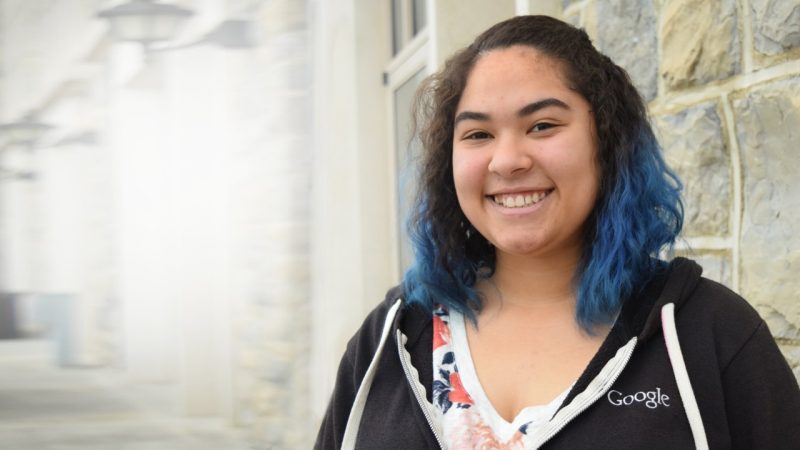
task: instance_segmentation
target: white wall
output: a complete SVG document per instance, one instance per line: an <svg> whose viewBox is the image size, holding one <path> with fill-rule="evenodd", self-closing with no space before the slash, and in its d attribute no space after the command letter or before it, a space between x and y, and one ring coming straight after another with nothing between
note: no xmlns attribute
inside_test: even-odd
<svg viewBox="0 0 800 450"><path fill-rule="evenodd" d="M346 342L358 326L366 312L381 300L385 289L393 282L389 214L390 176L382 70L389 56L388 5L383 2L360 0L315 1L312 11L312 24L314 48L314 152L312 186L312 327L311 398L314 417L320 418L331 391L335 371Z"/></svg>

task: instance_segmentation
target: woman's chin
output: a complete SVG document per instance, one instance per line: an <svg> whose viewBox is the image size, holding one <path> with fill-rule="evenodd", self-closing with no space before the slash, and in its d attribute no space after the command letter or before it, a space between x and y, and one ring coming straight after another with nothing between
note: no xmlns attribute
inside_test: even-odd
<svg viewBox="0 0 800 450"><path fill-rule="evenodd" d="M543 257L559 259L565 257L572 258L579 257L581 250L581 243L570 239L568 242L555 242L535 236L528 236L515 237L507 236L502 239L498 239L493 243L495 247L498 257L503 257L502 255L517 257L528 257L532 258Z"/></svg>
<svg viewBox="0 0 800 450"><path fill-rule="evenodd" d="M505 254L518 256L533 255L537 254L539 249L540 251L543 246L541 242L537 240L529 238L507 238L499 240L494 245L498 253L505 253Z"/></svg>

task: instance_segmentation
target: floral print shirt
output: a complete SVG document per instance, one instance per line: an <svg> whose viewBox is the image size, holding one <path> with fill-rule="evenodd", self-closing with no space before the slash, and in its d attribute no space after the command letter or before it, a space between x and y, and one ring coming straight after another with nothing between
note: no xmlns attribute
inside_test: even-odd
<svg viewBox="0 0 800 450"><path fill-rule="evenodd" d="M443 305L435 305L433 316L433 403L439 411L445 447L452 450L471 449L524 449L530 436L553 416L568 393L569 388L547 405L525 407L510 424L497 413L479 383L469 351L463 315L455 311L451 312Z"/></svg>

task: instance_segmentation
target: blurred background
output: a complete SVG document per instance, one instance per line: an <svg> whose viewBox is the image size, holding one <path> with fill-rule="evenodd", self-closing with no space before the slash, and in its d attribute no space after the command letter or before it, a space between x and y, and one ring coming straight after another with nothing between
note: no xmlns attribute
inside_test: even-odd
<svg viewBox="0 0 800 450"><path fill-rule="evenodd" d="M411 164L418 149L411 138L409 109L417 83L488 26L517 14L549 14L585 28L599 48L628 70L647 101L667 156L686 183L687 227L676 252L699 260L708 276L742 293L766 319L796 374L800 376L800 157L800 0L188 0L184 1L0 0L0 447L11 450L86 449L280 449L311 448L346 341L411 260L403 228L414 178Z"/></svg>

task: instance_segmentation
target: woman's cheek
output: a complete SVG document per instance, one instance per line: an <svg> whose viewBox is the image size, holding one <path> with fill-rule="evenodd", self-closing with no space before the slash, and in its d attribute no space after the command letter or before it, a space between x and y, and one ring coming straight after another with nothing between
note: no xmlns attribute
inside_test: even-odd
<svg viewBox="0 0 800 450"><path fill-rule="evenodd" d="M485 171L486 164L476 155L462 155L456 154L453 163L454 177L457 185L460 183L464 185L473 184L481 181Z"/></svg>

